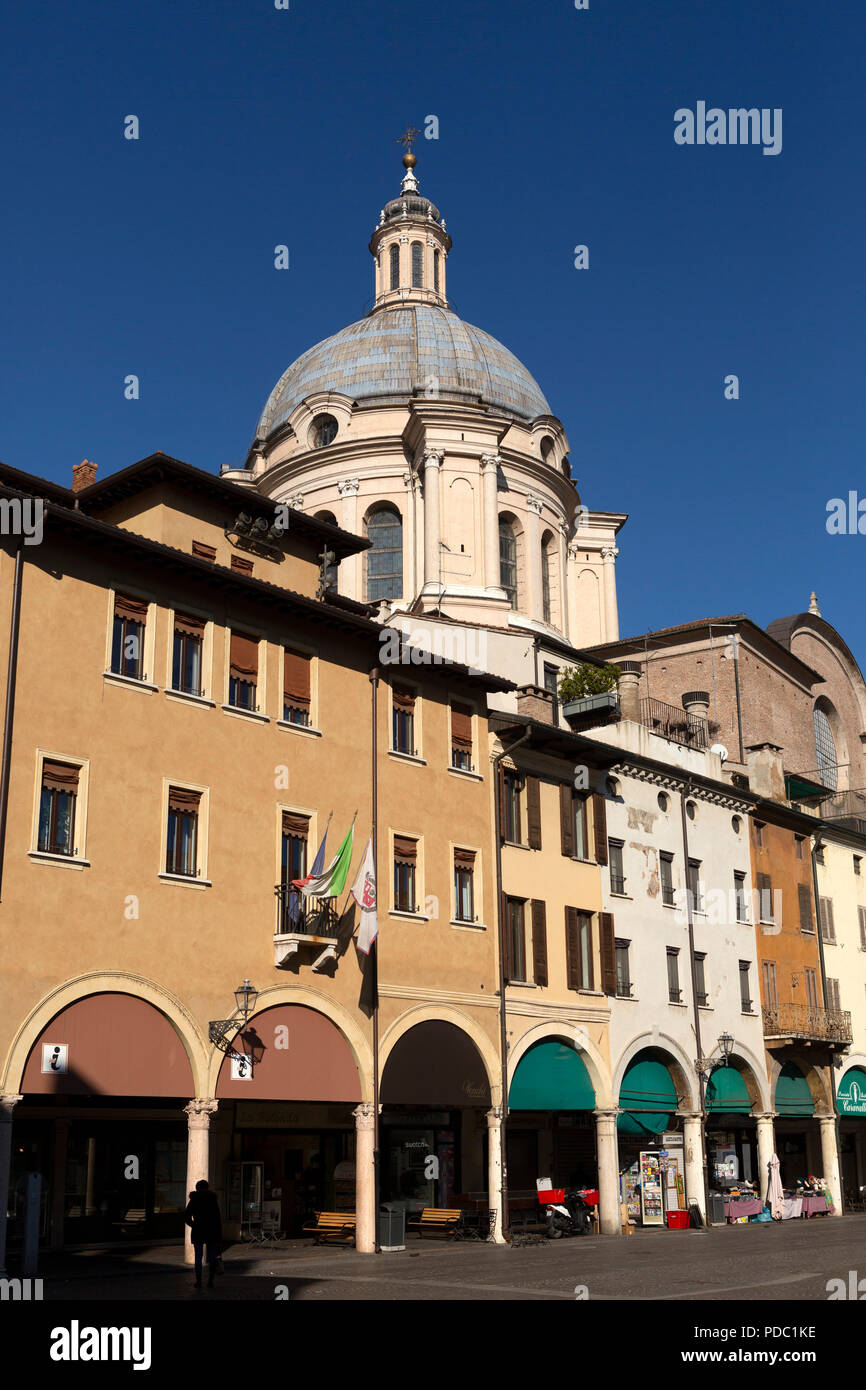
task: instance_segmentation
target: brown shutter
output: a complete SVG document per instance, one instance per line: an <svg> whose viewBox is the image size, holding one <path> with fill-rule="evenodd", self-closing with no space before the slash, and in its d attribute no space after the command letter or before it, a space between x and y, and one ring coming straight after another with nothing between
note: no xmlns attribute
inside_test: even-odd
<svg viewBox="0 0 866 1390"><path fill-rule="evenodd" d="M148 603L125 595L115 594L115 616L125 619L143 623L147 621Z"/></svg>
<svg viewBox="0 0 866 1390"><path fill-rule="evenodd" d="M605 797L595 792L592 796L592 809L595 857L596 862L600 865L608 865L608 852Z"/></svg>
<svg viewBox="0 0 866 1390"><path fill-rule="evenodd" d="M820 915L822 940L829 943L835 943L835 930L833 914L832 900L823 896L820 900Z"/></svg>
<svg viewBox="0 0 866 1390"><path fill-rule="evenodd" d="M232 555L231 560L231 569L252 576L254 567L253 562L241 556L236 555Z"/></svg>
<svg viewBox="0 0 866 1390"><path fill-rule="evenodd" d="M181 788L171 787L169 791L169 810L181 813L197 812L200 805L201 793Z"/></svg>
<svg viewBox="0 0 866 1390"><path fill-rule="evenodd" d="M238 632L232 631L230 642L230 677L237 679L246 680L257 675L258 669L258 640Z"/></svg>
<svg viewBox="0 0 866 1390"><path fill-rule="evenodd" d="M505 804L505 777L504 770L500 762L498 769L498 792L499 814L499 828L500 842L504 844L505 838L506 825Z"/></svg>
<svg viewBox="0 0 866 1390"><path fill-rule="evenodd" d="M203 637L205 626L204 620L179 613L175 613L174 629L176 634L178 633L199 638Z"/></svg>
<svg viewBox="0 0 866 1390"><path fill-rule="evenodd" d="M309 655L284 648L284 699L286 703L308 708L310 701L311 675L311 660Z"/></svg>
<svg viewBox="0 0 866 1390"><path fill-rule="evenodd" d="M463 849L454 848L454 864L455 868L474 869L475 859L475 852Z"/></svg>
<svg viewBox="0 0 866 1390"><path fill-rule="evenodd" d="M577 908L565 907L566 961L567 987L574 990L579 989L580 983L579 960L579 941Z"/></svg>
<svg viewBox="0 0 866 1390"><path fill-rule="evenodd" d="M309 817L286 811L282 811L282 834L306 838L309 832Z"/></svg>
<svg viewBox="0 0 866 1390"><path fill-rule="evenodd" d="M600 937L602 980L602 987L604 992L609 995L616 995L617 990L616 969L616 951L613 915L603 911L600 915Z"/></svg>
<svg viewBox="0 0 866 1390"><path fill-rule="evenodd" d="M472 712L470 706L454 703L451 707L451 739L453 747L472 751Z"/></svg>
<svg viewBox="0 0 866 1390"><path fill-rule="evenodd" d="M810 890L807 884L799 884L798 889L799 910L801 931L812 932L814 929L812 915L812 903Z"/></svg>
<svg viewBox="0 0 866 1390"><path fill-rule="evenodd" d="M45 760L43 764L42 777L42 787L63 792L77 792L80 768L56 762Z"/></svg>
<svg viewBox="0 0 866 1390"><path fill-rule="evenodd" d="M215 562L216 554L215 547L203 542L193 540L192 545L192 554L197 557L211 562Z"/></svg>
<svg viewBox="0 0 866 1390"><path fill-rule="evenodd" d="M411 838L398 836L394 836L394 858L396 862L411 864L415 864L417 860L417 841Z"/></svg>
<svg viewBox="0 0 866 1390"><path fill-rule="evenodd" d="M508 899L503 891L500 900L500 907L502 927L502 941L503 969L505 980L510 981L513 971L512 945L510 921L508 909Z"/></svg>
<svg viewBox="0 0 866 1390"><path fill-rule="evenodd" d="M541 831L540 784L538 777L528 776L526 781L528 841L530 849L542 849Z"/></svg>
<svg viewBox="0 0 866 1390"><path fill-rule="evenodd" d="M566 856L573 857L574 851L573 791L570 785L561 783L560 788L561 853Z"/></svg>
<svg viewBox="0 0 866 1390"><path fill-rule="evenodd" d="M402 709L410 712L414 709L415 699L415 695L410 691L404 688L395 686L392 691L393 705L395 709Z"/></svg>
<svg viewBox="0 0 866 1390"><path fill-rule="evenodd" d="M548 967L546 929L546 910L544 901L532 900L531 905L533 968L533 978L537 986L548 986Z"/></svg>
<svg viewBox="0 0 866 1390"><path fill-rule="evenodd" d="M757 877L758 903L758 920L766 922L772 918L772 901L771 880L768 874L758 872Z"/></svg>

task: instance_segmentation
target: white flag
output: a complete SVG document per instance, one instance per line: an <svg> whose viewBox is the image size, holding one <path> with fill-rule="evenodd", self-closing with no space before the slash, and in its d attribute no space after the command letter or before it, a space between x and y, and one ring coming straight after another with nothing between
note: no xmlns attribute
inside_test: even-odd
<svg viewBox="0 0 866 1390"><path fill-rule="evenodd" d="M357 948L367 956L378 933L378 926L376 906L376 879L372 843L372 837L370 837L360 869L351 890L351 894L361 911L357 942Z"/></svg>

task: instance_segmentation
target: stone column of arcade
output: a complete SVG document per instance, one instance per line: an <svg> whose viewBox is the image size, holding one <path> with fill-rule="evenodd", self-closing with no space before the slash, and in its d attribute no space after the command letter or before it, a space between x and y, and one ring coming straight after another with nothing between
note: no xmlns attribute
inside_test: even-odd
<svg viewBox="0 0 866 1390"><path fill-rule="evenodd" d="M685 1184L687 1206L693 1202L697 1204L706 1224L705 1196L702 1135L702 1117L700 1113L683 1116L684 1140Z"/></svg>
<svg viewBox="0 0 866 1390"><path fill-rule="evenodd" d="M601 1233L607 1235L620 1235L621 1231L619 1200L619 1164L618 1159L617 1122L618 1110L595 1110L599 1192L599 1220Z"/></svg>
<svg viewBox="0 0 866 1390"><path fill-rule="evenodd" d="M756 1120L757 1138L757 1158L759 1174L759 1191L762 1202L766 1202L769 1180L769 1162L775 1150L775 1140L773 1123L775 1116L773 1112L768 1112L757 1116Z"/></svg>
<svg viewBox="0 0 866 1390"><path fill-rule="evenodd" d="M188 1122L187 1194L193 1190L200 1179L209 1180L209 1136L211 1116L216 1112L219 1102L215 1099L193 1099L184 1109ZM194 1264L194 1254L190 1237L190 1228L185 1225L184 1244L184 1260L186 1264Z"/></svg>
<svg viewBox="0 0 866 1390"><path fill-rule="evenodd" d="M0 1098L0 1277L6 1277L6 1245L8 1196L10 1179L12 1140L12 1124L14 1108L24 1098L20 1094L2 1094Z"/></svg>
<svg viewBox="0 0 866 1390"><path fill-rule="evenodd" d="M438 589L440 582L440 506L439 489L440 467L442 459L441 453L431 450L424 453L425 545L425 584Z"/></svg>
<svg viewBox="0 0 866 1390"><path fill-rule="evenodd" d="M819 1116L821 1146L823 1165L823 1176L828 1185L833 1205L833 1214L842 1215L842 1199L835 1119L831 1116Z"/></svg>
<svg viewBox="0 0 866 1390"><path fill-rule="evenodd" d="M502 1107L494 1107L487 1111L488 1139L488 1205L490 1210L495 1212L493 1231L494 1244L505 1244L502 1228L502 1188L501 1145Z"/></svg>
<svg viewBox="0 0 866 1390"><path fill-rule="evenodd" d="M371 1102L363 1102L353 1110L356 1124L356 1154L355 1158L356 1186L356 1250L362 1253L374 1253L376 1241L375 1177L374 1170L374 1108Z"/></svg>
<svg viewBox="0 0 866 1390"><path fill-rule="evenodd" d="M617 546L609 546L602 549L604 585L604 595L605 641L613 641L619 639L618 612L615 571L615 560L619 553Z"/></svg>
<svg viewBox="0 0 866 1390"><path fill-rule="evenodd" d="M498 588L500 584L499 535L498 526L498 468L500 460L498 454L485 454L481 456L483 516L484 555L483 581L485 588Z"/></svg>

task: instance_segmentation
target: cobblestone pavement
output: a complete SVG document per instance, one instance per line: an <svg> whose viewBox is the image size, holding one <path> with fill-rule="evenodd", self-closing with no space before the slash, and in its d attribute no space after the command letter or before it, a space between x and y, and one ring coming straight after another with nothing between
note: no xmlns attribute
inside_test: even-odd
<svg viewBox="0 0 866 1390"><path fill-rule="evenodd" d="M829 1278L848 1280L850 1270L866 1280L866 1215L839 1218L817 1218L776 1225L753 1224L686 1232L644 1231L618 1239L592 1236L514 1248L411 1239L405 1252L367 1256L339 1247L314 1247L303 1240L265 1251L234 1245L225 1254L225 1271L213 1289L194 1290L192 1271L183 1265L179 1245L134 1251L68 1254L47 1258L42 1269L45 1301L177 1301L270 1300L506 1301L573 1300L579 1295L594 1300L669 1300L826 1301Z"/></svg>

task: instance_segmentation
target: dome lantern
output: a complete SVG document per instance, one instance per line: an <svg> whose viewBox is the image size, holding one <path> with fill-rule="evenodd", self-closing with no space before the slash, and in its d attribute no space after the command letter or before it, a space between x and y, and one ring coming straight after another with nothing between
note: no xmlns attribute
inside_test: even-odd
<svg viewBox="0 0 866 1390"><path fill-rule="evenodd" d="M414 303L448 307L446 295L446 258L452 244L438 210L430 200L421 196L415 172L417 158L411 147L420 132L410 127L399 140L408 147L402 161L405 171L399 196L388 202L382 210L379 223L368 245L375 262L375 298L372 312L385 308Z"/></svg>

